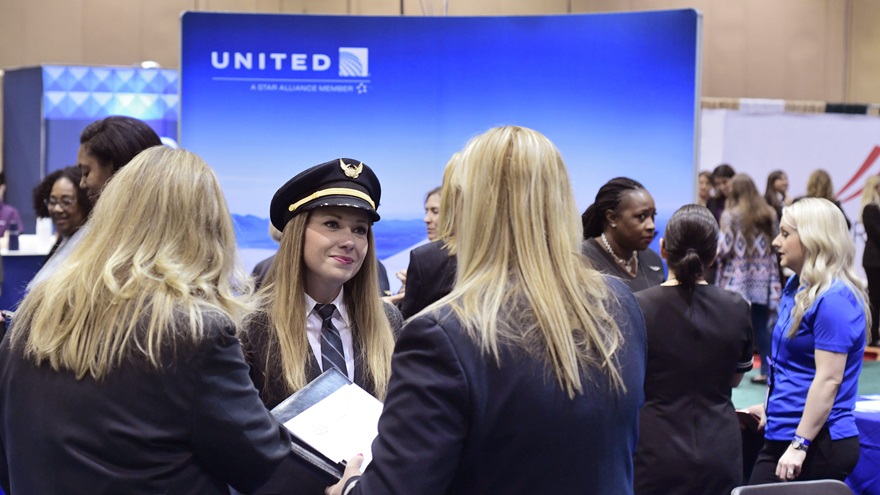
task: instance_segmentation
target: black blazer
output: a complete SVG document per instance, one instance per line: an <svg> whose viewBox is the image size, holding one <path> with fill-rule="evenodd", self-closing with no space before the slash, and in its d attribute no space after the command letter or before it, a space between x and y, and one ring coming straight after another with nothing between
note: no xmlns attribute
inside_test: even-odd
<svg viewBox="0 0 880 495"><path fill-rule="evenodd" d="M429 305L450 293L454 286L457 267L456 256L450 256L442 241L435 241L418 247L410 252L410 260L406 277L406 288L401 306L401 312L404 318L410 318Z"/></svg>
<svg viewBox="0 0 880 495"><path fill-rule="evenodd" d="M251 492L273 476L291 474L294 463L288 431L273 418L263 406L249 378L233 323L218 314L206 316L205 337L198 345L179 337L176 352L162 356L163 368L160 373L139 357L121 364L99 382L87 376L78 380L70 371L54 371L46 362L39 366L11 349L8 335L0 344L0 459L0 484L6 494L229 494L228 484L243 492Z"/></svg>
<svg viewBox="0 0 880 495"><path fill-rule="evenodd" d="M572 400L559 385L544 355L535 356L502 342L500 348L500 367L469 338L448 306L409 322L399 337L392 362L392 375L372 452L373 460L352 492L360 494L478 495L491 494L633 494L632 454L636 445L639 408L643 401L643 385L646 361L646 336L644 319L631 292L620 281L607 279L618 301L610 308L624 336L617 356L626 391L611 391L608 379L593 371L583 374L585 393Z"/></svg>
<svg viewBox="0 0 880 495"><path fill-rule="evenodd" d="M862 219L866 234L866 239L863 257L863 267L880 267L880 207L876 204L871 203L865 206L862 213Z"/></svg>

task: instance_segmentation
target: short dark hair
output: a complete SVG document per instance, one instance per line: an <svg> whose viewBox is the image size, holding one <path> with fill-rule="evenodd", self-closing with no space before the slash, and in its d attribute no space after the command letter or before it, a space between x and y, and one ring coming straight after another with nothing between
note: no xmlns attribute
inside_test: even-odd
<svg viewBox="0 0 880 495"><path fill-rule="evenodd" d="M111 116L89 124L81 133L80 142L84 149L98 161L102 166L111 166L114 173L125 165L140 152L148 148L162 144L158 134L148 125L142 121L131 117L123 116Z"/></svg>
<svg viewBox="0 0 880 495"><path fill-rule="evenodd" d="M732 166L728 164L721 164L713 169L712 176L715 178L732 178L736 173Z"/></svg>
<svg viewBox="0 0 880 495"><path fill-rule="evenodd" d="M716 255L719 233L718 223L710 211L704 206L691 204L680 207L672 216L666 226L663 240L669 268L674 272L676 280L684 287L691 289L695 287L696 283L703 275L705 269L711 262Z"/></svg>
<svg viewBox="0 0 880 495"><path fill-rule="evenodd" d="M594 203L585 210L582 215L583 234L585 239L587 239L599 236L603 232L605 217L605 211L610 210L616 210L625 195L631 191L645 189L642 184L632 179L625 177L618 177L610 180L600 188L595 198Z"/></svg>
<svg viewBox="0 0 880 495"><path fill-rule="evenodd" d="M50 197L52 188L57 181L62 178L66 178L72 182L76 191L76 197L77 203L84 216L88 218L93 206L87 195L87 191L79 187L82 174L79 168L75 166L69 166L62 169L56 170L48 175L33 189L32 198L34 211L38 217L44 218L51 216L44 201Z"/></svg>

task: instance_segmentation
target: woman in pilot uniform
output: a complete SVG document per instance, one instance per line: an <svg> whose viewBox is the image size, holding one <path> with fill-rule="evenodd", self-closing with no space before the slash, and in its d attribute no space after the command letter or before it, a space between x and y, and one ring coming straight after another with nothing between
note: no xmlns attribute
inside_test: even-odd
<svg viewBox="0 0 880 495"><path fill-rule="evenodd" d="M260 292L259 310L249 318L244 337L247 358L251 365L251 377L265 405L272 408L315 378L332 367L381 400L385 395L390 374L390 358L394 343L394 332L402 326L402 318L396 308L381 301L377 293L377 269L372 224L380 218L376 211L381 193L379 180L368 166L356 160L340 158L312 167L295 176L277 191L271 203L270 214L272 223L282 234L278 254Z"/></svg>

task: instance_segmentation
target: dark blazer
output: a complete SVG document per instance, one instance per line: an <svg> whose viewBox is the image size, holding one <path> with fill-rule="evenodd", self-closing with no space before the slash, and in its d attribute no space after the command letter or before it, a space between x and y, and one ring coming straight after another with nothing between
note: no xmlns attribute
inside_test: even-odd
<svg viewBox="0 0 880 495"><path fill-rule="evenodd" d="M619 303L610 308L624 336L616 354L626 391L610 391L609 380L592 370L583 374L585 393L570 400L541 354L537 357L503 342L500 346L500 367L479 349L448 306L407 323L397 343L392 363L392 375L378 429L379 433L372 446L373 460L352 493L367 494L471 495L498 494L633 494L632 454L636 446L638 410L642 403L646 356L645 322L632 294L620 281L607 279Z"/></svg>
<svg viewBox="0 0 880 495"><path fill-rule="evenodd" d="M880 267L880 207L876 204L871 203L865 206L862 213L862 220L866 234L866 239L863 257L863 267Z"/></svg>
<svg viewBox="0 0 880 495"><path fill-rule="evenodd" d="M254 268L251 275L254 280L254 289L256 290L260 289L277 255L273 254L273 255L259 262Z"/></svg>
<svg viewBox="0 0 880 495"><path fill-rule="evenodd" d="M253 315L247 323L243 339L246 360L250 366L250 376L253 384L259 392L260 397L267 408L272 409L294 392L289 390L280 371L280 362L267 364L267 350L269 343L269 330L268 315L262 311ZM354 383L375 396L374 386L366 382L363 372L363 364L361 358L361 347L357 339L352 339L353 348L355 356ZM398 334L403 325L403 319L398 311L392 304L383 303L384 308L393 332ZM307 380L312 381L321 374L321 369L311 349L308 354L309 358L306 367Z"/></svg>
<svg viewBox="0 0 880 495"><path fill-rule="evenodd" d="M409 318L416 314L429 305L450 293L454 286L457 267L456 256L450 256L442 241L435 241L418 247L410 252L410 260L406 277L406 288L401 306L401 312L404 318Z"/></svg>
<svg viewBox="0 0 880 495"><path fill-rule="evenodd" d="M0 484L6 494L229 494L228 484L243 492L252 491L271 478L273 471L283 475L294 462L287 430L274 420L262 404L251 383L233 323L218 314L206 315L205 337L198 345L179 337L176 352L165 354L161 373L138 357L123 363L98 382L88 376L78 380L70 371L54 371L46 362L38 366L11 349L8 335L0 344L0 434L2 438Z"/></svg>

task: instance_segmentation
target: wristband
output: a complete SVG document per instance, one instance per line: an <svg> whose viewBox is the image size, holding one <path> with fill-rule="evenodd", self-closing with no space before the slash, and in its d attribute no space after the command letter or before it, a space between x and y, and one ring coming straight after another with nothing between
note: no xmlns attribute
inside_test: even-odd
<svg viewBox="0 0 880 495"><path fill-rule="evenodd" d="M805 452L807 451L811 443L810 441L805 438L795 434L791 444L792 447L797 450L801 450Z"/></svg>

